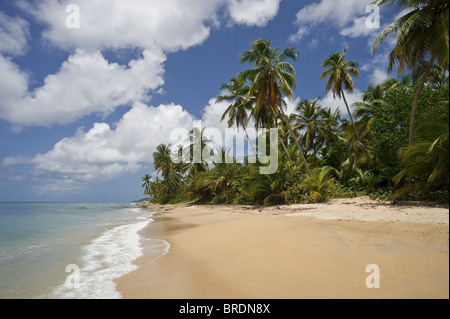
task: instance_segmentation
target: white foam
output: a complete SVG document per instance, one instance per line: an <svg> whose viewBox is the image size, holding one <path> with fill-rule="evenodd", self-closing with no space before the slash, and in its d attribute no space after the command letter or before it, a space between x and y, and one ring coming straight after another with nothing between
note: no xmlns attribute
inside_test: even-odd
<svg viewBox="0 0 450 319"><path fill-rule="evenodd" d="M67 288L65 284L61 285L53 290L53 295L60 298L95 299L105 298L110 299L117 298L121 298L121 294L115 289L115 279L138 268L132 261L143 255L143 249L140 236L138 232L154 220L150 218L138 218L139 222L118 226L105 232L97 238L90 244L84 247L85 252L82 258L83 265L80 268L79 288ZM168 246L157 240L155 248L164 246L164 250L157 254L165 254L168 250ZM145 246L149 246L147 240Z"/></svg>

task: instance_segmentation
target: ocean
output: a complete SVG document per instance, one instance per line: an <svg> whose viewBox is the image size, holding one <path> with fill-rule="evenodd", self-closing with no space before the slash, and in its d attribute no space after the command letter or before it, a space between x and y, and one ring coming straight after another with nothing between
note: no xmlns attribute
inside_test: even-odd
<svg viewBox="0 0 450 319"><path fill-rule="evenodd" d="M114 299L122 297L115 287L114 279L137 269L133 261L145 253L151 253L156 259L169 251L170 244L164 240L143 238L137 233L151 222L154 212L142 209L134 203L0 203L0 299L96 299L101 298Z"/></svg>

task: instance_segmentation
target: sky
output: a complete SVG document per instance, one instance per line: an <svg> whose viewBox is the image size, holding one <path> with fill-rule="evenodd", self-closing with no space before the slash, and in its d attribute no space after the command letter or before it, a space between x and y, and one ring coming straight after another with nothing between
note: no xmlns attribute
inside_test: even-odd
<svg viewBox="0 0 450 319"><path fill-rule="evenodd" d="M321 63L332 53L347 49L347 60L357 60L361 76L355 79L355 91L346 96L349 104L361 100L361 93L370 84L376 84L395 74L387 74L387 57L396 39L387 39L374 54L372 48L374 41L380 32L400 14L393 8L367 8L373 0L319 0L309 1L287 0L70 0L13 1L0 0L0 201L126 202L142 198L141 177L147 174L155 176L152 154L160 143L169 143L170 132L177 128L192 128L193 121L202 121L203 126L225 128L219 117L230 103L215 101L221 94L220 85L252 65L239 63L238 56L257 38L270 39L273 47L295 47L300 53L300 60L290 63L295 67L297 82L294 100L289 102L287 110L292 110L300 100L321 98L321 106L341 109L342 115L347 114L344 104L325 91L326 80L319 79L322 72Z"/></svg>

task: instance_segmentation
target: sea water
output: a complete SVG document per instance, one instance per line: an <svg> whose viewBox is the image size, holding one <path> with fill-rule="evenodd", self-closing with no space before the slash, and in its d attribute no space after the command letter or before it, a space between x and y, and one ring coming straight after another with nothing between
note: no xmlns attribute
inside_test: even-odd
<svg viewBox="0 0 450 319"><path fill-rule="evenodd" d="M170 244L162 239L142 238L138 232L151 223L154 212L143 210L132 203L0 203L0 298L74 298L78 299L95 298L121 298L113 280L138 268L133 262L145 252L157 258L167 253Z"/></svg>

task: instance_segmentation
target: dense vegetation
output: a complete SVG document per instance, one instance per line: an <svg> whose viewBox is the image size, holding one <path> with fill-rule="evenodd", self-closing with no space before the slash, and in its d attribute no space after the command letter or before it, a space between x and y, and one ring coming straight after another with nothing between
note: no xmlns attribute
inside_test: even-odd
<svg viewBox="0 0 450 319"><path fill-rule="evenodd" d="M260 174L261 163L248 160L260 151L254 141L248 140L248 155L244 162L225 163L224 159L231 156L227 150L219 150L222 160L210 164L203 160L175 164L171 157L171 145L160 144L153 155L155 171L161 176L152 181L149 175L142 177L144 192L156 203L192 202L243 204L272 204L323 201L328 198L367 195L385 200L414 199L448 202L449 176L449 144L448 1L410 1L378 0L378 5L398 5L399 9L411 9L383 31L375 42L374 49L390 34L397 34L397 44L390 56L389 72L396 66L403 77L399 80L392 78L365 90L361 101L349 106L344 96L354 89L353 78L359 76L357 61L346 61L346 50L330 54L322 64L324 71L319 77L324 80L325 89L344 101L348 115L320 106L320 98L313 100L301 100L292 114L285 114L285 99L292 100L296 81L296 72L290 62L298 59L299 53L295 48L272 47L270 40L260 39L252 42L250 50L241 53L240 62L249 67L221 87L227 93L217 99L231 102L221 119L230 126L245 130L251 122L258 128L278 128L278 170L273 174ZM195 147L212 151L210 142L203 135L203 130L193 129L190 133L188 148L193 152Z"/></svg>

